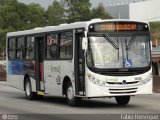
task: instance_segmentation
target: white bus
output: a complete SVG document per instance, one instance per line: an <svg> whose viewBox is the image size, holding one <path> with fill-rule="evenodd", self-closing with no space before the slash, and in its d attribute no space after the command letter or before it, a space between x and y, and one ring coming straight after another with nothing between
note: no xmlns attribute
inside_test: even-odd
<svg viewBox="0 0 160 120"><path fill-rule="evenodd" d="M7 80L11 86L12 86L25 91L26 97L29 99L39 99L48 94L59 96L65 95L69 105L73 106L78 104L82 98L97 98L114 97L119 105L127 105L131 96L142 94L152 94L152 83L151 52L150 39L149 26L147 23L139 21L123 20L108 20L94 19L90 21L78 22L67 24L62 24L58 26L49 26L41 28L37 28L30 30L21 31L8 33L7 36L7 76Z"/></svg>

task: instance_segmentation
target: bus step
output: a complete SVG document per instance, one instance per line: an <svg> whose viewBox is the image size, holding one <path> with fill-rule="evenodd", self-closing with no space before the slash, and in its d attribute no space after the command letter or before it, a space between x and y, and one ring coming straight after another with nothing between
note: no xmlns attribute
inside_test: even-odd
<svg viewBox="0 0 160 120"><path fill-rule="evenodd" d="M76 97L86 98L86 96L84 95L76 95Z"/></svg>

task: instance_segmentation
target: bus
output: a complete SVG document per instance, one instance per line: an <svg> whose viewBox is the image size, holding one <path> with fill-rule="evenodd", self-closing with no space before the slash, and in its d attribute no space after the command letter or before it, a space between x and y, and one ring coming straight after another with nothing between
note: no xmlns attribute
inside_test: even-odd
<svg viewBox="0 0 160 120"><path fill-rule="evenodd" d="M6 52L7 80L9 85L19 89L25 91L26 98L30 100L43 98L44 95L65 96L69 105L73 106L77 105L84 98L99 98L114 97L118 105L128 105L131 96L143 94L152 94L152 79L151 56L151 47L149 27L148 23L140 21L117 19L106 20L98 19L94 19L89 21L61 24L57 26L49 26L22 31L12 32L7 34Z"/></svg>

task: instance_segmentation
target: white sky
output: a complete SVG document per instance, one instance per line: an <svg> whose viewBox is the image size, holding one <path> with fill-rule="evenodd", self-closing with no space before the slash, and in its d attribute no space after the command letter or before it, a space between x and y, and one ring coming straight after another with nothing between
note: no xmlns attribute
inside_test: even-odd
<svg viewBox="0 0 160 120"><path fill-rule="evenodd" d="M38 3L42 6L46 8L49 6L47 5L53 4L51 3L55 0L20 0L18 1L23 2L27 4L32 3ZM103 3L106 4L119 2L132 1L138 1L136 0L90 0L92 4L93 7L97 6L99 3ZM59 1L61 0L56 0Z"/></svg>

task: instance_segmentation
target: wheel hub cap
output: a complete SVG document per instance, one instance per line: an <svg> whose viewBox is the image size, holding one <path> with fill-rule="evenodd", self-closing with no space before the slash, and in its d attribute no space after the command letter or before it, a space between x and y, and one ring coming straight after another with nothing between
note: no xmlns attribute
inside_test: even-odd
<svg viewBox="0 0 160 120"><path fill-rule="evenodd" d="M29 97L30 95L30 87L29 83L27 83L26 88L26 93Z"/></svg>
<svg viewBox="0 0 160 120"><path fill-rule="evenodd" d="M72 87L69 87L67 93L67 95L70 100L74 97L73 92L73 91Z"/></svg>

